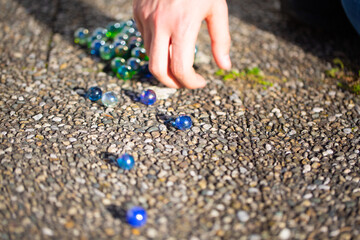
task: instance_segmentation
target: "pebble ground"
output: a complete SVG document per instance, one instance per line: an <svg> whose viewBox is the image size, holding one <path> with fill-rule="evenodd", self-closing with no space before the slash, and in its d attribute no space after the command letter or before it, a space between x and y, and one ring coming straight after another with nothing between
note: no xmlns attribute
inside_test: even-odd
<svg viewBox="0 0 360 240"><path fill-rule="evenodd" d="M349 68L360 69L359 38L352 37L339 39L340 35L323 33L288 21L281 15L279 0L230 0L230 25L233 42L231 57L235 68L260 67L273 86L267 88L241 80L225 82L215 75L217 68L212 59L209 40L205 25L201 30L198 43L200 51L197 61L198 71L210 81L206 88L198 90L182 89L149 107L133 101L131 96L157 83L145 80L123 82L102 71L104 64L91 58L87 52L71 43L73 31L80 26L90 27L104 26L114 19L125 20L131 18L131 1L111 0L28 0L0 0L0 239L266 239L360 239L360 136L359 132L360 98L336 86L336 82L326 78L324 72L331 67L333 57L340 57ZM95 85L116 92L120 98L120 105L112 110L82 98L81 91ZM148 209L148 224L140 229L133 229L124 222L124 211L135 204ZM192 117L194 125L190 131L177 131L163 123L165 118L185 113ZM135 169L125 172L109 162L107 156L115 156L125 152L133 154L136 160Z"/></svg>

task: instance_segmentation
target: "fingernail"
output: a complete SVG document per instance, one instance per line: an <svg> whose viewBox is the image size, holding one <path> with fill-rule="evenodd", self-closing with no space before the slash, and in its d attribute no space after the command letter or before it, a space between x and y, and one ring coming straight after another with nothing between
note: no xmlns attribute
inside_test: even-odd
<svg viewBox="0 0 360 240"><path fill-rule="evenodd" d="M225 55L222 60L223 60L223 66L225 70L230 70L231 68L231 64L232 66L231 62L230 57L229 55Z"/></svg>

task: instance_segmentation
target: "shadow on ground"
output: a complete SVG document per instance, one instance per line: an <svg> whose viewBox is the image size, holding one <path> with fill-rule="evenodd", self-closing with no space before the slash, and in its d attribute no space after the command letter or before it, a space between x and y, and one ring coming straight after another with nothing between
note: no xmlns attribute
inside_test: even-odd
<svg viewBox="0 0 360 240"><path fill-rule="evenodd" d="M334 16L332 22L329 18L329 27L325 27L326 22L321 21L322 26L325 30L299 22L285 14L281 10L281 5L279 0L228 0L229 10L229 14L238 18L247 23L251 24L264 31L270 32L277 36L302 48L304 51L309 52L322 59L330 62L336 57L341 58L348 67L357 72L360 68L360 38L347 20L344 13L340 9L338 17Z"/></svg>
<svg viewBox="0 0 360 240"><path fill-rule="evenodd" d="M313 28L299 23L285 16L281 12L279 0L228 0L229 10L229 14L238 18L245 22L253 25L260 29L271 33L285 40L293 43L299 46L307 52L310 52L316 56L327 61L331 61L336 57L343 59L347 66L357 72L360 68L360 38L356 35L355 31L346 34L335 26L332 32L328 32ZM40 22L48 26L55 33L59 33L67 40L72 43L72 33L79 27L86 27L90 29L100 26L105 26L114 19L106 15L98 9L80 0L56 0L52 1L46 0L15 0Z"/></svg>

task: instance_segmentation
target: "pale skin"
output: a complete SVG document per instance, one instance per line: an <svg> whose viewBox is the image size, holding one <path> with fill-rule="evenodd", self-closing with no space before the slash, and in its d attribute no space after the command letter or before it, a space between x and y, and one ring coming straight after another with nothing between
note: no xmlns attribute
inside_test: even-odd
<svg viewBox="0 0 360 240"><path fill-rule="evenodd" d="M168 87L175 88L179 88L183 87L191 89L201 88L206 85L206 80L200 75L196 73L193 67L194 59L194 50L198 34L203 20L207 23L209 35L211 39L212 51L215 61L220 68L227 70L231 68L231 61L229 55L231 41L229 32L228 11L226 0L133 0L133 11L135 20L139 30L142 34L145 48L149 57L149 69L154 76L162 83Z"/></svg>

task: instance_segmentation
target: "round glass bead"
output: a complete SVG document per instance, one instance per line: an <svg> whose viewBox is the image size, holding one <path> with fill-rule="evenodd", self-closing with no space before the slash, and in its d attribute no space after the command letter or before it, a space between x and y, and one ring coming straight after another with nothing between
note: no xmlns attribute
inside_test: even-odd
<svg viewBox="0 0 360 240"><path fill-rule="evenodd" d="M120 33L115 36L114 41L116 41L123 40L127 42L129 38L129 35L122 33Z"/></svg>
<svg viewBox="0 0 360 240"><path fill-rule="evenodd" d="M149 89L150 90L145 90L141 93L140 98L140 102L141 102L146 105L153 105L156 101L156 94L153 90Z"/></svg>
<svg viewBox="0 0 360 240"><path fill-rule="evenodd" d="M136 48L137 47L141 47L143 45L143 41L141 37L133 36L129 38L127 42L128 45L130 49Z"/></svg>
<svg viewBox="0 0 360 240"><path fill-rule="evenodd" d="M86 97L92 101L94 101L94 102L99 100L100 98L101 100L102 94L102 90L98 87L92 87L90 88L89 88L86 94Z"/></svg>
<svg viewBox="0 0 360 240"><path fill-rule="evenodd" d="M111 44L115 47L113 48L115 48L120 45L124 46L128 45L127 44L125 40L121 40L119 39L115 41Z"/></svg>
<svg viewBox="0 0 360 240"><path fill-rule="evenodd" d="M146 77L144 78L149 78L153 76L149 70L148 66L148 62L144 61L142 61L140 65L141 65L140 68L139 72L141 76Z"/></svg>
<svg viewBox="0 0 360 240"><path fill-rule="evenodd" d="M93 41L98 40L105 40L99 35L97 36L89 36L87 39L87 47L90 48L91 48Z"/></svg>
<svg viewBox="0 0 360 240"><path fill-rule="evenodd" d="M115 48L115 52L116 56L121 57L127 59L129 55L129 48L126 46L120 45Z"/></svg>
<svg viewBox="0 0 360 240"><path fill-rule="evenodd" d="M98 28L97 28L92 32L91 36L97 36L101 38L106 37L107 29L100 27Z"/></svg>
<svg viewBox="0 0 360 240"><path fill-rule="evenodd" d="M147 219L147 215L146 210L141 207L135 206L137 207L133 207L127 211L126 215L126 219L129 224L133 227L137 228L142 226L146 224Z"/></svg>
<svg viewBox="0 0 360 240"><path fill-rule="evenodd" d="M132 76L131 71L131 67L127 65L124 65L120 66L117 70L117 74L116 74L119 79L127 80L131 79Z"/></svg>
<svg viewBox="0 0 360 240"><path fill-rule="evenodd" d="M174 127L178 128L180 130L186 130L190 128L191 128L192 124L192 121L190 117L185 115L180 115L182 116L177 117L173 123Z"/></svg>
<svg viewBox="0 0 360 240"><path fill-rule="evenodd" d="M134 166L135 162L133 156L130 155L126 153L124 154L117 159L117 163L120 168L127 170L131 170Z"/></svg>
<svg viewBox="0 0 360 240"><path fill-rule="evenodd" d="M113 92L107 92L103 94L101 99L104 106L109 107L115 107L118 103L119 102L117 97L115 96L117 95Z"/></svg>
<svg viewBox="0 0 360 240"><path fill-rule="evenodd" d="M103 40L101 39L97 39L92 42L91 47L90 53L95 56L100 56L100 50L101 46L105 45L107 43Z"/></svg>
<svg viewBox="0 0 360 240"><path fill-rule="evenodd" d="M112 39L113 38L120 32L121 32L121 31L124 26L125 25L118 22L114 22L116 23L110 23L107 27L107 31L106 35L107 37Z"/></svg>
<svg viewBox="0 0 360 240"><path fill-rule="evenodd" d="M85 28L80 28L76 30L74 34L74 41L77 45L78 44L82 46L85 46L87 43L87 39L89 35L89 30Z"/></svg>
<svg viewBox="0 0 360 240"><path fill-rule="evenodd" d="M137 72L140 68L140 66L141 60L138 58L132 57L127 60L127 65L131 67L131 71Z"/></svg>
<svg viewBox="0 0 360 240"><path fill-rule="evenodd" d="M104 60L108 60L112 59L115 55L114 46L111 44L104 44L104 45L100 47L99 51L100 53L100 57Z"/></svg>
<svg viewBox="0 0 360 240"><path fill-rule="evenodd" d="M126 60L124 58L116 57L111 61L111 68L114 73L117 73L117 69L121 66L126 64Z"/></svg>
<svg viewBox="0 0 360 240"><path fill-rule="evenodd" d="M121 33L124 34L128 34L126 35L131 36L135 35L136 31L136 29L132 27L128 26L126 26L122 29Z"/></svg>
<svg viewBox="0 0 360 240"><path fill-rule="evenodd" d="M131 56L134 57L138 58L142 60L144 60L146 57L146 52L145 48L140 47L136 47L132 49L131 52Z"/></svg>

